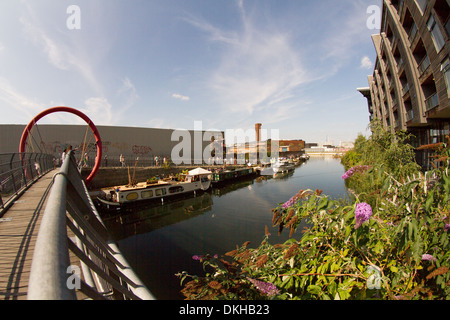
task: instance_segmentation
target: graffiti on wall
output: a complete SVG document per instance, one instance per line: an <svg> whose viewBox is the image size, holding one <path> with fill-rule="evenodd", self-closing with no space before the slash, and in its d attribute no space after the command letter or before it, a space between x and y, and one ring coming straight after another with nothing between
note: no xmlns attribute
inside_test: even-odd
<svg viewBox="0 0 450 320"><path fill-rule="evenodd" d="M142 156L148 155L152 150L152 148L148 146L142 146L134 145L132 148L132 150L133 154L137 155Z"/></svg>
<svg viewBox="0 0 450 320"><path fill-rule="evenodd" d="M61 154L64 150L70 146L74 149L80 152L84 151L84 152L88 153L96 151L96 143L85 143L73 142L69 141L64 143L59 141L47 142L41 141L39 148L40 148L41 152L56 155ZM145 156L151 154L153 150L150 146L142 145L133 145L130 149L130 145L126 143L113 143L110 141L102 141L102 153L106 155L109 153L114 154L118 154L122 153L127 154L133 154L139 156Z"/></svg>

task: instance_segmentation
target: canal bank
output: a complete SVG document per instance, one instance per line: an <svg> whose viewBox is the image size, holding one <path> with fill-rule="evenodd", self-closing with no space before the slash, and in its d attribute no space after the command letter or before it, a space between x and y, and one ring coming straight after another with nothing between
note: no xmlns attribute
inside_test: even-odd
<svg viewBox="0 0 450 320"><path fill-rule="evenodd" d="M265 225L272 235L270 239L273 243L281 243L289 239L288 233L277 234L278 228L272 228L272 214L271 209L284 202L301 189L320 189L333 198L344 198L347 194L344 182L341 177L345 170L338 159L327 156L313 158L299 167L291 174L275 178L267 178L263 177L231 184L222 188L214 189L200 197L186 199L168 204L150 207L137 211L133 211L104 219L105 224L133 269L158 299L182 299L180 282L175 274L184 270L191 274L203 274L202 264L193 257L209 254L214 255L222 255L247 241L251 242L250 247L257 247L264 238Z"/></svg>
<svg viewBox="0 0 450 320"><path fill-rule="evenodd" d="M193 165L191 166L173 166L166 168L160 166L148 167L104 167L100 168L95 177L89 186L89 189L93 190L102 188L128 184L130 177L139 182L143 182L153 177L158 177L162 178L176 175L188 170L192 170L199 167L207 168L211 170L220 169L224 166L207 166ZM81 174L84 180L90 173L91 168L83 168ZM241 165L229 165L225 168L232 170L245 167Z"/></svg>

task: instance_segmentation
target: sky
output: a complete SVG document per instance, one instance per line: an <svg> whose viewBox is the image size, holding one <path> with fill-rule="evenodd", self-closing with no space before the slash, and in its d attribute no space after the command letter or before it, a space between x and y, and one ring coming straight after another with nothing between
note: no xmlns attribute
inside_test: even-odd
<svg viewBox="0 0 450 320"><path fill-rule="evenodd" d="M0 8L0 124L26 124L41 111L54 106L67 106L81 110L97 125L126 126L193 130L200 121L202 130L253 130L255 123L261 123L268 136L277 129L280 139L301 139L307 142L329 142L354 141L359 133L368 135L369 114L366 99L355 89L368 86L367 76L372 74L376 55L371 36L380 32L370 21L381 7L380 0L107 0L1 0ZM59 113L43 117L38 124L84 124L75 115Z"/></svg>

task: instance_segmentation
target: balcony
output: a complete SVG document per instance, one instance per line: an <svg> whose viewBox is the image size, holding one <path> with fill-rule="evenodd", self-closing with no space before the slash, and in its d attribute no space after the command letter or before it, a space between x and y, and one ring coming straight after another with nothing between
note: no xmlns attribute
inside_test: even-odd
<svg viewBox="0 0 450 320"><path fill-rule="evenodd" d="M404 65L404 62L401 56L400 58L396 59L397 66L398 72L403 65Z"/></svg>
<svg viewBox="0 0 450 320"><path fill-rule="evenodd" d="M419 69L420 74L422 75L430 65L430 60L428 56L425 56L419 65L418 69Z"/></svg>
<svg viewBox="0 0 450 320"><path fill-rule="evenodd" d="M414 117L414 113L412 109L407 111L406 112L406 121L409 121L413 119Z"/></svg>
<svg viewBox="0 0 450 320"><path fill-rule="evenodd" d="M434 93L434 94L428 97L425 101L426 107L426 111L428 111L438 106L439 105L439 101L437 93Z"/></svg>
<svg viewBox="0 0 450 320"><path fill-rule="evenodd" d="M417 26L414 22L413 24L410 31L409 32L408 38L409 38L410 43L414 43L413 42L418 30Z"/></svg>
<svg viewBox="0 0 450 320"><path fill-rule="evenodd" d="M407 83L403 86L402 91L403 96L406 95L407 92L409 92L409 84Z"/></svg>

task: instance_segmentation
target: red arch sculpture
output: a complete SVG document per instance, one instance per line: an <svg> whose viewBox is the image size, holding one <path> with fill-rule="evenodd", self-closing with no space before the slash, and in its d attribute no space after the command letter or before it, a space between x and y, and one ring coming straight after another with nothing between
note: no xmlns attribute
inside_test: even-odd
<svg viewBox="0 0 450 320"><path fill-rule="evenodd" d="M102 144L100 135L96 127L92 121L83 113L76 109L68 107L62 106L50 108L43 111L33 118L30 122L25 128L22 135L20 142L19 148L19 152L21 153L25 152L25 146L28 135L31 129L38 120L49 114L56 112L66 112L74 114L78 116L84 120L88 124L94 135L96 140L97 150L97 157L93 168L89 176L85 180L86 184L90 183L96 174L100 166L102 157Z"/></svg>

